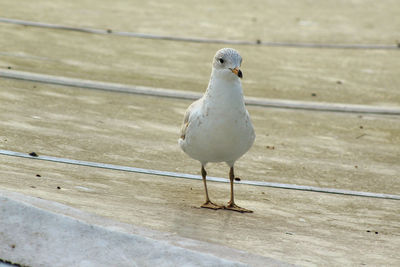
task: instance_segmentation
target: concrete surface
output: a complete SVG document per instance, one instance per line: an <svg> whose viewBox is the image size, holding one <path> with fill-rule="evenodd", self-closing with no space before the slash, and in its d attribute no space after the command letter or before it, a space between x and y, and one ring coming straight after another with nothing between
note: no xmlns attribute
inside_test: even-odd
<svg viewBox="0 0 400 267"><path fill-rule="evenodd" d="M251 253L302 265L335 263L340 264L386 263L393 264L399 260L396 252L400 241L397 233L399 217L397 201L350 197L263 188L240 185L235 187L238 204L254 209L255 214L245 215L222 211L215 212L196 208L203 202L203 188L200 182L82 167L1 156L1 188L55 201L116 220L247 251ZM198 163L186 157L176 145L176 130L187 102L104 92L10 80L3 80L1 111L2 148L86 160L192 173L198 173ZM367 116L291 111L251 108L250 112L258 133L258 139L251 152L238 162L237 174L244 179L265 180L389 193L398 193L397 166L398 140L398 117ZM229 195L228 185L210 183L210 194L219 203L227 202ZM222 164L209 165L210 175L226 176L227 168ZM366 122L364 130L358 127L360 121ZM367 129L369 135L358 138ZM277 146L273 150L266 146Z"/></svg>
<svg viewBox="0 0 400 267"><path fill-rule="evenodd" d="M236 196L238 204L254 210L254 214L245 215L224 211L212 211L197 208L203 201L203 188L200 182L66 165L4 156L0 156L0 189L57 202L113 220L244 251L253 254L299 265L380 265L395 266L400 264L399 201L333 195L237 185ZM0 79L0 148L22 152L35 152L45 155L171 171L199 173L199 164L185 156L177 146L178 130L188 101L105 92L5 79ZM229 7L225 16L224 1L217 4L197 2L197 10L177 2L157 6L152 1L140 6L127 1L120 1L111 5L105 3L52 1L30 2L2 1L2 9L8 17L69 25L190 36L217 37L235 39L267 39L275 41L300 41L342 43L393 43L399 25L398 7L393 0L378 4L356 1L326 1L317 5L307 1L289 2L264 2L261 6L236 3ZM249 107L257 135L255 146L237 164L237 175L244 179L288 183L392 194L400 193L400 117L284 110ZM1 24L0 31L0 67L53 75L201 92L207 86L211 58L220 45L149 40L103 35L97 35ZM235 46L243 56L244 89L247 96L400 107L398 50L309 49L248 46ZM220 204L229 199L228 184L210 183L210 195ZM228 170L224 164L213 164L208 169L209 175L226 177ZM176 16L170 4L178 9Z"/></svg>
<svg viewBox="0 0 400 267"><path fill-rule="evenodd" d="M206 89L211 69L211 60L216 51L220 49L221 45L138 39L118 36L100 35L38 28L7 24L1 24L0 34L6 38L0 38L0 66L4 68L11 67L12 69L102 81L202 92ZM247 46L235 46L240 52L243 58L242 70L244 75L243 84L247 96L360 104L400 106L400 92L396 85L400 83L398 50L314 49Z"/></svg>
<svg viewBox="0 0 400 267"><path fill-rule="evenodd" d="M186 101L89 90L3 79L0 94L1 118L0 123L3 149L24 152L34 151L40 154L83 160L178 172L196 173L200 171L199 163L187 157L177 145L177 134L184 112L191 101ZM237 175L243 179L302 184L306 185L393 194L400 192L400 184L398 180L400 147L400 116L386 116L349 114L272 109L248 107L257 132L257 140L250 152L237 162ZM224 164L214 165L220 167L210 169L209 174L213 176L227 177L228 171Z"/></svg>
<svg viewBox="0 0 400 267"><path fill-rule="evenodd" d="M10 0L2 1L3 15L17 19L40 21L51 23L110 29L122 31L129 31L190 37L201 37L227 39L277 41L347 43L370 43L393 44L399 41L398 30L400 26L400 20L398 16L400 9L397 0L385 0L378 3L372 0L354 0L350 2L345 0L327 0L316 2L305 0L295 1L285 0L277 2L272 0L255 0L250 3L244 2L233 2L226 0L216 2L211 0L197 1L174 0L162 3L155 1L130 1L124 0L111 3L105 0L94 1L88 0L77 2L66 2L62 0L42 0L39 5L28 0L21 0L17 2Z"/></svg>
<svg viewBox="0 0 400 267"><path fill-rule="evenodd" d="M53 202L5 191L0 191L0 198L2 219L0 223L0 234L2 242L0 244L0 259L6 258L10 263L17 263L24 266L189 266L250 266L292 266L277 261L236 250L184 238L173 235L145 229L102 218Z"/></svg>

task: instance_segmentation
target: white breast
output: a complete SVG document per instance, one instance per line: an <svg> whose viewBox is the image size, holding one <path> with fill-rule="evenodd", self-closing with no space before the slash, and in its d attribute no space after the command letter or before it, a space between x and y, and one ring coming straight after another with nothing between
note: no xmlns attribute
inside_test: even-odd
<svg viewBox="0 0 400 267"><path fill-rule="evenodd" d="M208 162L226 162L232 166L234 162L250 149L254 141L255 137L254 130L249 116L245 107L241 85L239 80L211 79L208 89L198 105L191 112L185 138L179 142L183 150L191 157L198 160L204 164Z"/></svg>

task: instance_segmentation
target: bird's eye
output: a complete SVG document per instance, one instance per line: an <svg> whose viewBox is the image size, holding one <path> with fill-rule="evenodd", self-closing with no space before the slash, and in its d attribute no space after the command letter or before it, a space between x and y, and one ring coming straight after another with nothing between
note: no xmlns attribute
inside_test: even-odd
<svg viewBox="0 0 400 267"><path fill-rule="evenodd" d="M219 61L222 65L224 62L225 61L221 58L220 57Z"/></svg>

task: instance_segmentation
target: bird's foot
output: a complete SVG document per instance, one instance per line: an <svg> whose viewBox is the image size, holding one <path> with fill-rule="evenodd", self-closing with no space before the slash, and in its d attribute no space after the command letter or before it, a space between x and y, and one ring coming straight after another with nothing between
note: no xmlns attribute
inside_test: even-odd
<svg viewBox="0 0 400 267"><path fill-rule="evenodd" d="M243 208L242 208L238 206L234 203L229 202L227 206L225 206L225 210L226 209L239 212L244 213L253 213L253 211Z"/></svg>
<svg viewBox="0 0 400 267"><path fill-rule="evenodd" d="M201 208L205 208L217 210L218 209L223 209L226 207L222 205L215 204L213 203L214 202L208 201L201 205Z"/></svg>

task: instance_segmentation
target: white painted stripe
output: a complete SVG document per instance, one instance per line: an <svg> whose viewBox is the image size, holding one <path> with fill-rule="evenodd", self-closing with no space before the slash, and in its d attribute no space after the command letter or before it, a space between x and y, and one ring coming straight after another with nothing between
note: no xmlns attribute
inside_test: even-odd
<svg viewBox="0 0 400 267"><path fill-rule="evenodd" d="M138 173L154 175L188 179L200 180L203 178L199 175L155 170L132 167L94 162L83 161L42 155L34 156L30 156L29 154L6 150L0 150L0 154L2 155L18 157L41 160L53 162L92 167L114 170ZM240 180L242 181L235 181L235 183L253 186L271 187L275 188L296 190L316 192L325 193L356 196L378 198L400 200L400 196L398 195L366 192L329 188L323 188L311 186L307 186L292 184L277 183L260 181ZM207 177L207 180L217 182L229 183L229 180L225 178L215 177Z"/></svg>
<svg viewBox="0 0 400 267"><path fill-rule="evenodd" d="M393 44L394 45L380 44L338 44L316 43L299 43L277 42L267 42L259 40L252 41L230 40L189 37L181 37L161 35L150 34L133 32L115 31L108 29L107 30L81 27L76 27L54 24L13 19L0 17L0 22L28 26L47 28L63 30L76 31L95 34L99 34L116 35L130 37L149 39L167 40L188 42L205 43L214 43L234 45L257 45L275 47L287 47L310 48L322 48L345 49L400 49L399 45Z"/></svg>
<svg viewBox="0 0 400 267"><path fill-rule="evenodd" d="M99 90L138 94L145 95L181 99L194 100L200 98L202 94L199 93L168 89L141 86L127 85L114 83L110 83L57 76L47 75L21 71L9 70L0 70L0 77L44 83ZM274 99L250 97L246 97L245 101L247 105L266 107L272 108L295 109L319 111L358 113L380 114L387 115L400 115L400 108L383 107L375 106L333 103Z"/></svg>

